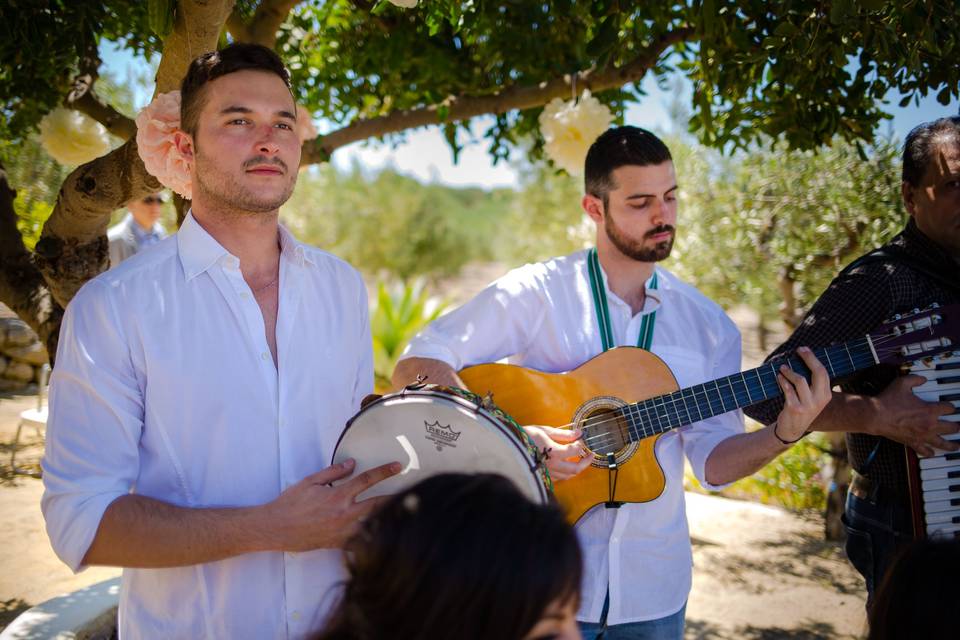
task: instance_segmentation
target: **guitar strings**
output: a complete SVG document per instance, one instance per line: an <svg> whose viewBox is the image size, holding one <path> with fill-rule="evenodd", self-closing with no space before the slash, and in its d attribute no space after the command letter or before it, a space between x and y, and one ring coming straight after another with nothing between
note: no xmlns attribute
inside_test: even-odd
<svg viewBox="0 0 960 640"><path fill-rule="evenodd" d="M658 428L660 433L678 427L682 424L673 425L668 423L665 429L661 420L661 415L656 412L657 406L647 408L639 407L642 403L635 404L620 408L612 413L619 413L612 418L604 417L595 420L589 424L585 420L583 429L591 429L607 423L621 421L629 415L622 410L627 408L631 415L636 410L638 418L646 415L647 422L651 422L651 428L649 434L646 427L642 425L640 429L634 428L637 433L636 440L658 434ZM609 432L605 432L594 436L589 436L582 439L593 451L612 444L616 450L624 444L614 435ZM863 354L856 359L850 356L851 364L857 369L869 362L873 362L873 358L867 354ZM879 348L878 355L881 349L885 355L893 351L883 347L884 339L897 336L878 336L874 343L875 348ZM666 411L668 402L673 405L675 415L679 418L680 414L676 407L679 401L671 398L663 398L661 406ZM716 403L708 402L713 415L719 415L728 411L717 411ZM658 423L658 427L653 427L650 418L652 408L652 414ZM685 412L689 420L691 415L684 404ZM627 429L628 441L630 434L630 426L628 423ZM737 394L731 387L734 397L739 401ZM687 424L697 421L690 419ZM669 419L669 415L663 415L662 417ZM681 396L680 400L687 400ZM721 410L723 408L721 396ZM777 395L782 395L782 390ZM707 397L705 390L703 395Z"/></svg>
<svg viewBox="0 0 960 640"><path fill-rule="evenodd" d="M641 406L653 398L621 407L611 411L612 417L607 414L593 418L587 418L579 425L586 435L586 430L592 430L606 424L623 422L635 412L641 419L641 423L645 420L651 424L650 433L647 433L647 428L641 424L642 429L633 428L637 432L638 440L649 436L656 435L658 426L660 433L682 425L672 425L668 422L665 429L660 417L669 419L669 415L661 415L655 411L661 407L667 412L671 407L679 419L678 406L682 403L684 407L684 412L689 419L690 413L686 406L686 400L682 396L678 399L670 397L673 393L659 396L661 404L657 406L656 402L650 407ZM582 439L592 451L611 444L618 445L619 437L608 432L604 432L593 436L584 436ZM894 333L876 336L873 342L874 348L879 355L882 351L884 355L895 352L896 349L884 348L883 343L897 337ZM856 369L860 369L863 364L873 361L872 355L864 354L855 358L850 356L851 363ZM706 390L700 391L707 400L707 404L714 413L711 417L728 411L717 411L716 403L711 401ZM574 422L556 427L559 428L574 426ZM731 387L735 400L740 401L735 390ZM652 426L653 421L651 415L656 419L657 427ZM721 394L720 399L720 409L724 408ZM765 395L766 391L761 382L760 388ZM778 384L778 392L776 396L783 395ZM630 436L630 425L627 424L627 435ZM693 398L696 399L697 392L693 391ZM764 366L773 366L772 362ZM691 420L688 424L697 421ZM747 391L749 398L749 385Z"/></svg>
<svg viewBox="0 0 960 640"><path fill-rule="evenodd" d="M668 423L666 428L663 427L660 414L656 413L657 405L648 408L640 407L645 401L619 408L612 413L619 413L612 418L602 417L594 420L588 424L589 419L585 420L581 428L585 429L592 429L604 424L621 421L629 415L622 410L627 408L631 414L636 410L638 417L646 413L647 421L652 423L650 409L654 410L653 414L657 421L660 433L682 425L673 425ZM603 447L612 444L619 447L618 436L606 432L593 436L583 437L584 442L592 449ZM883 343L886 339L897 337L893 334L877 336L874 346L878 353L882 350L885 355L894 351L883 347ZM857 369L869 362L873 362L873 357L868 354L862 354L856 358L850 356L851 364ZM637 440L657 434L658 428L651 426L650 433L647 433L647 428L641 425L643 429L634 429L637 433ZM677 408L678 400L662 396L662 402L660 406L666 410L668 401L673 405L674 412L679 419L679 412ZM715 416L728 411L717 411L716 403L710 402L708 397L708 405ZM685 412L689 418L690 414L685 405L685 400L681 395L681 400L684 400L684 406ZM737 400L737 394L731 386L731 391ZM630 425L627 429L629 437ZM777 395L782 395L782 389ZM721 410L723 408L721 395ZM669 419L669 415L662 416ZM690 420L688 424L696 421ZM705 390L703 395L707 397ZM768 363L770 367L773 363ZM696 391L693 396L696 397Z"/></svg>

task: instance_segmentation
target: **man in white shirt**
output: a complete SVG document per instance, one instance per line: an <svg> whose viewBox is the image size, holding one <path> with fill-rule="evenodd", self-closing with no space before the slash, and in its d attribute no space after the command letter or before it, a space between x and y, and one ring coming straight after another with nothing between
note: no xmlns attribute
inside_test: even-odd
<svg viewBox="0 0 960 640"><path fill-rule="evenodd" d="M511 363L549 372L570 371L612 346L643 346L669 364L681 388L739 372L741 353L739 332L720 307L655 263L669 256L675 231L677 183L669 149L652 133L632 126L608 130L591 146L586 160L583 208L597 226L597 248L518 268L495 282L462 307L436 320L411 342L393 376L398 387L424 374L431 383L465 386L455 372L461 368L507 357ZM713 491L762 467L800 437L829 398L829 383L824 368L805 349L800 355L815 374L811 384L787 369L780 369L788 407L773 425L752 433L744 433L741 412L726 413L665 434L657 441L656 454L667 480L663 493L651 502L608 509L599 505L576 524L586 563L578 618L585 637L679 639L683 636L685 606L691 583L692 555L684 507L683 480L684 454L702 485ZM538 447L548 451L547 465L555 481L569 479L590 465L577 432L542 426L528 426L527 431Z"/></svg>
<svg viewBox="0 0 960 640"><path fill-rule="evenodd" d="M108 229L107 234L109 245L110 267L115 267L123 261L138 252L157 243L168 235L159 220L162 214L164 200L162 192L157 192L127 203L128 213L119 223Z"/></svg>
<svg viewBox="0 0 960 640"><path fill-rule="evenodd" d="M179 232L86 284L66 309L52 382L42 507L54 551L75 571L94 564L124 567L119 614L120 638L300 638L319 628L335 597L332 588L343 579L339 547L376 500L355 502L356 494L400 469L387 464L332 488L329 483L352 474L352 462L327 468L340 431L372 387L372 357L365 288L359 274L342 260L298 242L278 222L278 210L294 188L300 156L295 107L286 70L274 52L256 45L233 45L195 59L182 85L181 129L175 143L191 164L193 205Z"/></svg>

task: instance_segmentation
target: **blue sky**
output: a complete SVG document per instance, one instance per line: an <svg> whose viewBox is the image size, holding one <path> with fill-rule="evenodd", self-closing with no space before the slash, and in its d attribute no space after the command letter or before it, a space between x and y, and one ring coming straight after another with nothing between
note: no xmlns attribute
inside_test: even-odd
<svg viewBox="0 0 960 640"><path fill-rule="evenodd" d="M372 171L388 166L425 182L437 182L454 186L509 187L517 185L517 171L507 163L502 162L495 166L486 151L486 144L481 135L484 130L484 119L475 119L473 130L478 142L465 145L455 166L449 147L438 128L432 127L409 132L406 142L395 147L377 142L360 142L338 149L333 156L334 165L345 168L356 162ZM901 141L914 125L946 115L957 114L960 106L956 99L946 106L937 103L934 91L916 105L899 108L900 94L892 92L888 97L886 110L894 118L881 126L881 133L892 133ZM668 106L673 98L671 92L660 89L651 75L641 85L647 95L640 103L633 105L627 110L625 121L629 124L663 131L671 128ZM100 47L105 69L114 77L122 81L133 76L149 75L148 64L107 42ZM137 106L142 107L153 92L151 87L135 96ZM329 124L318 121L320 131L329 130ZM688 84L685 90L688 96L690 89Z"/></svg>

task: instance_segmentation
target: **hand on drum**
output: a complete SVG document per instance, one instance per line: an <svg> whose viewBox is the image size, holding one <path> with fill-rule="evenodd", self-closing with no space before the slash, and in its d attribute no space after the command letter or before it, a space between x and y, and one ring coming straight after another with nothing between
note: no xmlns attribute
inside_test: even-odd
<svg viewBox="0 0 960 640"><path fill-rule="evenodd" d="M784 395L785 404L774 425L774 432L781 441L792 442L799 440L830 400L832 395L829 377L825 368L817 359L808 347L801 347L796 351L813 375L810 383L801 375L793 371L786 365L781 365L777 378Z"/></svg>
<svg viewBox="0 0 960 640"><path fill-rule="evenodd" d="M271 529L276 534L275 539L278 543L278 550L295 552L324 548L339 548L354 533L359 522L387 497L377 497L356 501L357 496L375 484L399 472L402 467L400 463L394 462L371 469L335 487L331 483L349 476L354 470L356 461L348 460L309 476L287 489L274 501L266 505Z"/></svg>
<svg viewBox="0 0 960 640"><path fill-rule="evenodd" d="M523 427L539 452L546 452L546 465L551 477L555 481L566 480L575 476L590 466L593 457L582 442L580 430L561 429L553 427L538 425L528 425Z"/></svg>

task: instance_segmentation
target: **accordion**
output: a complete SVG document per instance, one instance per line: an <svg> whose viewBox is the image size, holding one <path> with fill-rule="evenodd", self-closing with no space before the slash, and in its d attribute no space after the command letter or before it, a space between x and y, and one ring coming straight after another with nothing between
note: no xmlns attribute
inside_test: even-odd
<svg viewBox="0 0 960 640"><path fill-rule="evenodd" d="M960 451L952 452L937 450L933 456L921 457L907 447L907 467L915 538L949 539L960 538ZM913 388L915 395L927 402L949 402L957 409L951 414L941 417L943 421L960 422L960 351L951 351L913 362L909 369L910 373L925 377L927 381ZM943 439L960 442L960 433L945 435Z"/></svg>

